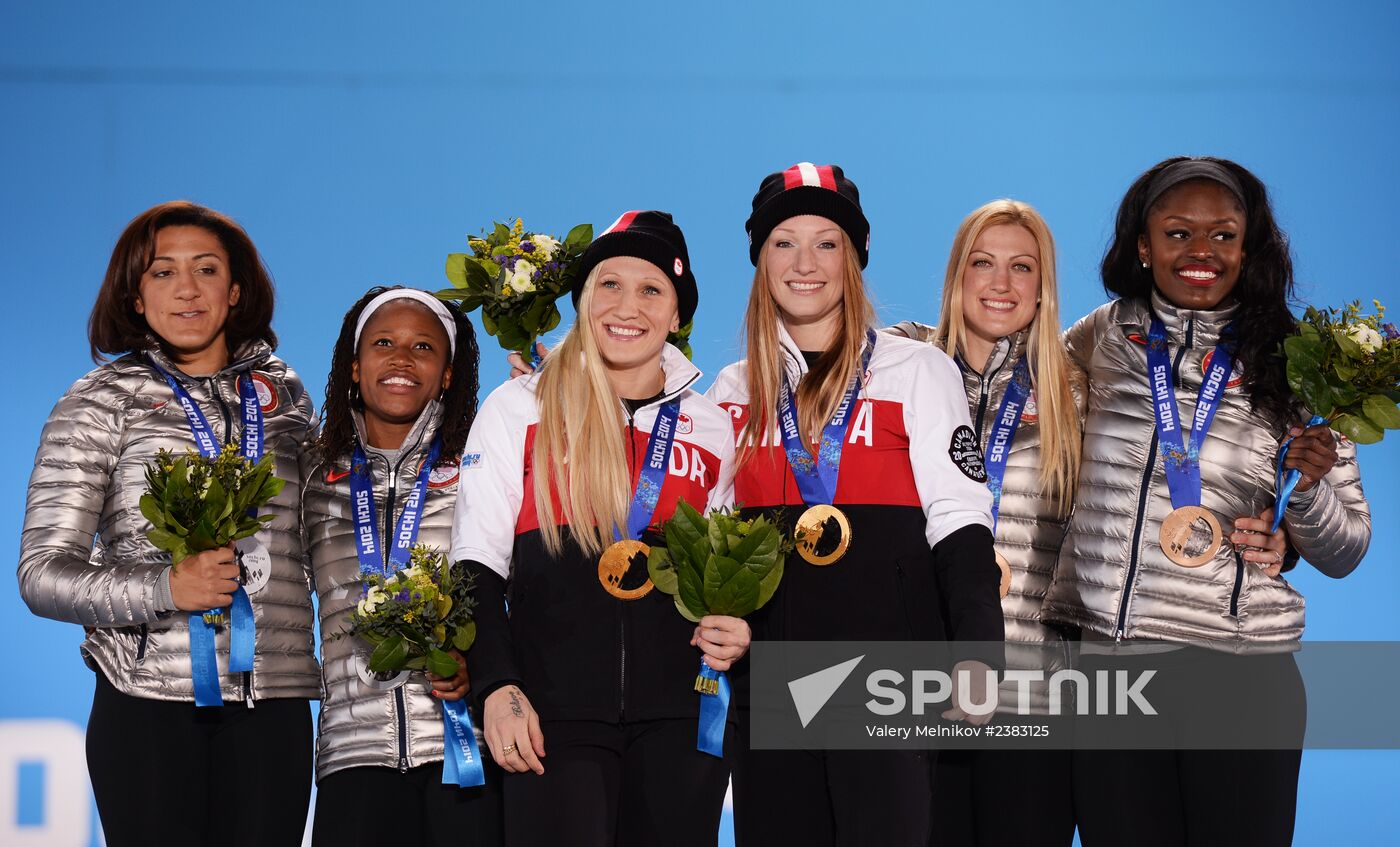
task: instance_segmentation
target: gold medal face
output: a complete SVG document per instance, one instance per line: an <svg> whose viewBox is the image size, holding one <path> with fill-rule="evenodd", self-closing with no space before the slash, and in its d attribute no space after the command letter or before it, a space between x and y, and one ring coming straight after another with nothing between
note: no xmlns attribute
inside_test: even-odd
<svg viewBox="0 0 1400 847"><path fill-rule="evenodd" d="M1186 506L1174 510L1162 522L1159 535L1159 542L1163 551L1172 562L1180 566L1190 568L1199 567L1213 560L1222 543L1223 535L1219 522L1211 512L1200 506Z"/></svg>
<svg viewBox="0 0 1400 847"><path fill-rule="evenodd" d="M1012 575L1010 566L1008 561L998 550L995 554L996 563L1000 571L999 596L1004 599L1009 593Z"/></svg>
<svg viewBox="0 0 1400 847"><path fill-rule="evenodd" d="M844 556L850 545L852 534L848 519L840 510L831 505L821 504L809 508L800 517L794 529L794 538L798 554L808 563L819 566L825 566L835 563Z"/></svg>
<svg viewBox="0 0 1400 847"><path fill-rule="evenodd" d="M628 576L639 567L642 574L647 574L645 561L650 549L648 545L638 540L625 540L616 542L605 549L599 560L598 569L599 581L607 592L613 596L623 600L636 600L650 593L655 586L647 575L644 582L631 588L624 587L624 583L634 584L636 579L627 580ZM634 563L639 554L642 558L639 566Z"/></svg>

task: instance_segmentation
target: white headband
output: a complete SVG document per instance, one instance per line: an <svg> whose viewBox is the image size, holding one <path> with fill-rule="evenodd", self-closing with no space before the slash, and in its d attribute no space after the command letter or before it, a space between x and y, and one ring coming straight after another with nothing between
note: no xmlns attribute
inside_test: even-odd
<svg viewBox="0 0 1400 847"><path fill-rule="evenodd" d="M354 348L357 350L363 328L372 314L386 303L398 299L411 299L428 307L441 322L449 339L450 359L455 357L456 325L453 316L444 304L436 297L426 292L411 288L398 288L385 291L373 298L361 312L356 325L354 337Z"/></svg>

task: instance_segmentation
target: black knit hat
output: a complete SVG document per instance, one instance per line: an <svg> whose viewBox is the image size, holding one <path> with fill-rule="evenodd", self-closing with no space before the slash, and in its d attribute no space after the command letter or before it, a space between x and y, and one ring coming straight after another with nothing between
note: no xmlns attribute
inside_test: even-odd
<svg viewBox="0 0 1400 847"><path fill-rule="evenodd" d="M640 258L657 266L673 284L677 295L680 326L690 323L698 303L698 288L691 269L684 235L669 213L658 211L628 211L594 239L580 258L572 291L572 300L577 310L584 282L595 267L606 259L621 256Z"/></svg>
<svg viewBox="0 0 1400 847"><path fill-rule="evenodd" d="M760 249L776 226L789 218L801 215L816 215L832 220L846 232L857 251L862 269L868 264L869 238L869 224L862 211L857 186L845 177L841 168L834 165L819 165L803 162L782 171L773 173L764 178L752 203L752 213L745 225L749 238L749 250L752 263L757 266Z"/></svg>

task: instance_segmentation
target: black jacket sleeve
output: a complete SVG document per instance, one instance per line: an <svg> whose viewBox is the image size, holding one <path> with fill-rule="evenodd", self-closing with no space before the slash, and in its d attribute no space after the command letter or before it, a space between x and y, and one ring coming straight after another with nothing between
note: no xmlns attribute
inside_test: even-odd
<svg viewBox="0 0 1400 847"><path fill-rule="evenodd" d="M1004 666L1004 650L1001 645L1005 638L1004 620L999 597L1000 572L995 560L994 541L991 531L980 525L968 525L952 532L933 548L934 568L947 616L947 628L950 639L956 642L972 642L963 646L953 645L952 653L955 661L979 660L998 670Z"/></svg>
<svg viewBox="0 0 1400 847"><path fill-rule="evenodd" d="M466 568L468 575L474 579L473 594L477 601L474 617L476 624L476 640L465 657L470 680L472 697L479 708L484 709L484 701L494 691L508 684L519 684L521 680L517 667L505 599L506 582L494 569L472 560L465 560L458 565Z"/></svg>

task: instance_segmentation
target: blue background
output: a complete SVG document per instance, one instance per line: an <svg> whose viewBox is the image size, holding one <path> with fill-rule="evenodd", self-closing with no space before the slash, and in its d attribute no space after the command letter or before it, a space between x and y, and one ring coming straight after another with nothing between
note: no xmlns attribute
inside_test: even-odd
<svg viewBox="0 0 1400 847"><path fill-rule="evenodd" d="M88 368L85 322L115 238L132 215L157 202L184 197L233 214L253 235L278 281L281 351L320 397L339 316L371 284L444 287L443 257L492 220L523 215L529 228L560 235L582 220L603 227L626 208L668 208L685 228L702 293L694 341L699 366L711 375L738 356L738 324L751 275L742 225L760 177L800 160L840 163L859 185L873 231L869 278L885 319L935 320L943 267L955 225L976 205L1002 195L1027 200L1044 212L1056 235L1066 324L1104 300L1096 272L1119 197L1137 173L1169 154L1215 154L1237 159L1265 179L1295 250L1301 299L1323 305L1376 296L1400 309L1394 230L1400 119L1400 6L1383 3L1242 2L1229 4L1052 3L864 3L537 4L79 3L53 1L0 8L0 180L5 200L0 238L9 364L3 375L0 538L16 551L32 452L51 403ZM1342 583L1302 566L1291 578L1309 596L1309 639L1400 639L1400 580L1396 570L1399 437L1360 452L1376 528L1368 561ZM80 628L32 617L12 588L0 593L0 641L5 655L0 721L51 716L84 724L93 680L77 659ZM1297 844L1364 843L1399 830L1397 752L1307 752L1300 786ZM41 839L34 763L15 766L16 819L0 823ZM489 338L482 385L494 386L506 371Z"/></svg>

